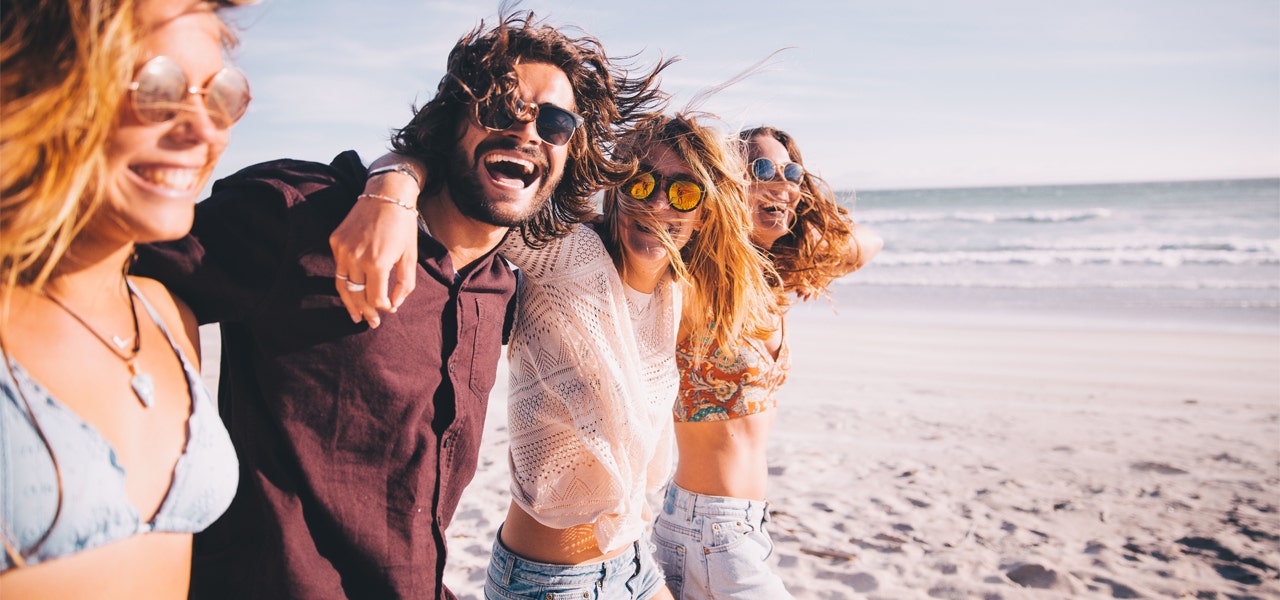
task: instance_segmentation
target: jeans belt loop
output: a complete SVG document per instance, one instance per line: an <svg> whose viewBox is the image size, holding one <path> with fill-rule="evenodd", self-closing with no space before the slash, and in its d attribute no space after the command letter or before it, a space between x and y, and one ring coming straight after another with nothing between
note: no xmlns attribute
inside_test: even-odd
<svg viewBox="0 0 1280 600"><path fill-rule="evenodd" d="M510 587L516 567L517 560L514 554L504 547L502 549L504 559L502 564L503 584ZM501 544L500 538L501 530L499 530L499 534L498 543Z"/></svg>

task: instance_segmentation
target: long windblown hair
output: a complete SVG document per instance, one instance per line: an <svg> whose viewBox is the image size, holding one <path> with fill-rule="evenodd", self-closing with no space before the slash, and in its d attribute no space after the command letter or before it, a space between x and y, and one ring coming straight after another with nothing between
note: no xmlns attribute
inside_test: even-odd
<svg viewBox="0 0 1280 600"><path fill-rule="evenodd" d="M795 220L788 232L774 242L772 247L762 249L772 261L774 269L770 281L779 294L779 301L784 303L796 292L806 296L815 296L826 292L831 282L847 273L848 268L844 266L849 247L857 247L849 211L837 203L830 186L822 179L806 168L800 187L801 197L796 207ZM791 161L804 165L803 158L794 138L784 131L768 126L761 126L740 131L739 139L746 143L758 136L772 137L785 147Z"/></svg>
<svg viewBox="0 0 1280 600"><path fill-rule="evenodd" d="M0 291L0 322L8 319L15 288L28 285L40 290L103 202L108 142L119 125L118 115L150 25L138 17L138 0L1 0L0 5ZM59 474L53 522L34 546L22 552L9 541L7 524L0 522L0 541L11 562L20 567L49 539L61 515L65 491ZM193 11L248 3L235 0L188 0ZM57 457L37 419L31 422L54 462L53 469L58 474ZM0 328L0 356L10 378L14 378L4 337ZM224 46L234 46L233 35L224 26L222 33ZM18 392L27 412L35 416L20 386Z"/></svg>
<svg viewBox="0 0 1280 600"><path fill-rule="evenodd" d="M147 32L137 16L137 0L5 0L0 11L0 166L0 286L43 285L103 200L107 142L118 125L117 116L141 53L141 41ZM216 8L246 3L231 0L190 0L192 8ZM229 30L224 30L224 44L230 47L235 41Z"/></svg>
<svg viewBox="0 0 1280 600"><path fill-rule="evenodd" d="M536 19L531 11L500 16L498 25L486 31L484 22L459 40L449 54L446 72L433 99L417 110L409 124L395 133L392 142L394 150L422 161L429 175L425 193L438 193L446 178L440 177L463 132L462 123L471 117L472 106L479 102L505 102L514 115L519 83L514 70L515 64L537 62L550 64L564 71L574 91L576 110L586 121L570 140L564 176L544 207L520 228L526 242L535 247L569 232L571 226L593 215L597 205L592 197L600 188L620 185L634 170L634 161L620 160L613 151L622 132L659 114L667 99L658 87L660 72L674 61L664 60L633 78L623 66L608 57L597 39L587 36L574 38Z"/></svg>
<svg viewBox="0 0 1280 600"><path fill-rule="evenodd" d="M688 283L682 327L691 332L707 332L723 348L735 348L741 336L765 337L775 326L772 319L776 306L768 281L769 264L750 240L751 227L743 154L736 148L737 142L701 121L711 119L709 115L683 113L670 117L664 116L648 121L624 137L618 146L618 154L629 162L637 162L658 145L663 145L685 161L690 171L705 187L700 226L683 248L676 248L667 235L659 235L671 256L672 268L677 277ZM652 219L619 186L606 191L603 203L604 216L611 252L626 252L620 241L621 231L618 217L624 210L634 217ZM653 230L665 233L665 227L653 226Z"/></svg>

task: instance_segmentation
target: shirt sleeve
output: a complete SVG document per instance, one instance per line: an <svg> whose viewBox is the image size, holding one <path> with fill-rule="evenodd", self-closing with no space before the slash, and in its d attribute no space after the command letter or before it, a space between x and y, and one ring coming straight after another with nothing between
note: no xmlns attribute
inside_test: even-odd
<svg viewBox="0 0 1280 600"><path fill-rule="evenodd" d="M192 232L177 241L140 245L133 273L160 281L191 307L200 324L248 319L267 297L280 267L287 233L287 204L278 190L264 183L242 182L222 180L215 188L213 196L197 204Z"/></svg>

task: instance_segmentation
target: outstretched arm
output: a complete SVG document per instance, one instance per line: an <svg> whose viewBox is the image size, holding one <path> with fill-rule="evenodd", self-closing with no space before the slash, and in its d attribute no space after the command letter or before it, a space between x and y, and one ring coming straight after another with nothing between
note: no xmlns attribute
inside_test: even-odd
<svg viewBox="0 0 1280 600"><path fill-rule="evenodd" d="M861 268L871 261L883 247L883 238L873 230L865 226L855 224L852 231L853 241L846 256L845 265L850 273Z"/></svg>
<svg viewBox="0 0 1280 600"><path fill-rule="evenodd" d="M414 289L417 257L417 203L425 168L413 159L390 152L370 164L371 175L363 193L345 219L329 238L339 277L335 279L337 290L354 323L366 320L375 329L380 323L380 311L394 312ZM391 170L383 167L404 165Z"/></svg>
<svg viewBox="0 0 1280 600"><path fill-rule="evenodd" d="M883 240L881 236L870 228L852 223L851 230L852 235L843 253L843 258L838 268L835 277L840 277L857 270L869 263L883 247ZM799 287L794 291L800 299L806 301L814 299L821 294L823 290L806 287Z"/></svg>

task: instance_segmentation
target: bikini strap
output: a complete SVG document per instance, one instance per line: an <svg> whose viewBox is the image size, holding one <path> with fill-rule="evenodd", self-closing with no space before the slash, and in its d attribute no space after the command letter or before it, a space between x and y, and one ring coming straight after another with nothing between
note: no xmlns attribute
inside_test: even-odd
<svg viewBox="0 0 1280 600"><path fill-rule="evenodd" d="M184 371L189 375L196 372L193 364L191 364L176 341L163 320L155 309L151 304L139 291L132 281L126 278L126 282L130 290L141 302L147 313L151 319L165 336L171 347L179 359Z"/></svg>

